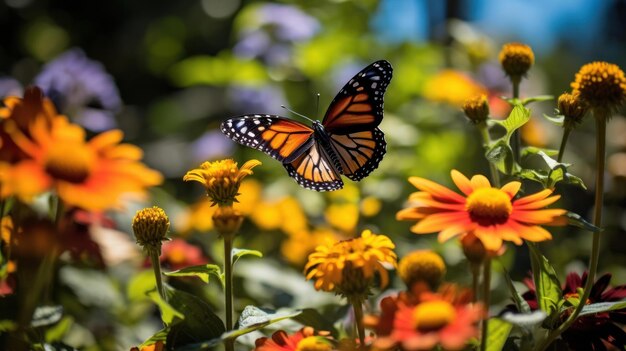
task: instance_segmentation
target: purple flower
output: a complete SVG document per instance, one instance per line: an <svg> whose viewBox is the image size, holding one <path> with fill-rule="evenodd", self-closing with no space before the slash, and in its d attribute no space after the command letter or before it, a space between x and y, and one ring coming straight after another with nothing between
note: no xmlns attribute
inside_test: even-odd
<svg viewBox="0 0 626 351"><path fill-rule="evenodd" d="M260 58L270 65L281 65L288 61L291 55L291 47L294 43L304 41L316 34L320 27L319 23L315 18L310 16L293 6L277 4L266 4L258 7L249 17L254 19L254 21L245 22L246 26L239 32L239 41L233 49L234 53L239 56L249 58Z"/></svg>
<svg viewBox="0 0 626 351"><path fill-rule="evenodd" d="M203 161L218 159L218 158L231 155L234 150L235 144L219 131L217 130L207 132L202 136L192 143L192 149L193 159L195 163Z"/></svg>
<svg viewBox="0 0 626 351"><path fill-rule="evenodd" d="M35 79L34 83L42 88L46 95L52 99L60 112L69 115L77 120L86 127L95 131L109 129L115 126L113 115L121 108L122 102L113 79L99 62L91 60L79 49L72 49L62 54L44 66L43 70Z"/></svg>
<svg viewBox="0 0 626 351"><path fill-rule="evenodd" d="M0 98L11 96L23 96L23 88L21 84L16 80L10 77L0 77Z"/></svg>
<svg viewBox="0 0 626 351"><path fill-rule="evenodd" d="M262 114L283 114L285 113L281 106L285 104L285 96L281 90L273 86L252 87L234 86L229 89L228 94L231 101L232 108L236 113L241 114L261 113Z"/></svg>

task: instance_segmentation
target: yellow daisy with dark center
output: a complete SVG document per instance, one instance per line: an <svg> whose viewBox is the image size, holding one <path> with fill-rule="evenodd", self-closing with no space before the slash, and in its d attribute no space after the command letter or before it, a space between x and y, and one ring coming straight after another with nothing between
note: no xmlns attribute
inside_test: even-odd
<svg viewBox="0 0 626 351"><path fill-rule="evenodd" d="M593 108L605 108L612 109L617 107L626 101L626 78L624 72L617 65L605 62L593 62L583 65L575 76L575 80L571 85L575 92L579 93L582 100L586 102Z"/></svg>

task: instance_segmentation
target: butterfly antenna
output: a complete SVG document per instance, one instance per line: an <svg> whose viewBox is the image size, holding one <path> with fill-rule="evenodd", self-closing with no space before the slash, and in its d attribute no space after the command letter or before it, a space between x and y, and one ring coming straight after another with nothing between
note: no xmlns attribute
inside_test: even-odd
<svg viewBox="0 0 626 351"><path fill-rule="evenodd" d="M290 109L283 105L281 105L281 107L288 111L309 121L312 123L314 123L314 121L306 116L305 116Z"/></svg>

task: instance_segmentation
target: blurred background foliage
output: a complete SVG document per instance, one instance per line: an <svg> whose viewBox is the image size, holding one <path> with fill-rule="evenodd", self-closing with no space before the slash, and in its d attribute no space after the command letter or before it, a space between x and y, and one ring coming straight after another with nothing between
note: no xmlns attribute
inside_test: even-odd
<svg viewBox="0 0 626 351"><path fill-rule="evenodd" d="M236 268L236 311L249 304L272 308L289 307L313 307L339 317L336 298L315 292L300 272L309 252L324 240L352 237L366 227L392 237L400 257L414 248L432 248L441 253L449 264L447 279L469 285L468 267L456 243L438 244L434 236L416 236L394 218L412 190L406 177L421 176L451 186L450 169L457 169L468 175L489 172L477 131L464 118L459 107L465 99L479 93L488 94L493 116L505 118L509 108L499 97L510 95L510 86L496 59L502 42L521 41L533 47L537 60L521 88L522 97L543 94L558 95L567 90L581 64L600 59L626 66L626 0L593 1L391 0L250 1L246 0L131 1L3 0L0 6L0 95L20 94L27 84L41 84L62 111L94 133L116 127L125 131L125 140L143 147L147 163L165 174L167 182L153 192L152 203L165 209L173 221L172 241L165 244L163 260L169 269L220 260L218 236L212 232L211 210L199 186L182 182L182 175L203 161L232 157L241 164L252 157L264 162L242 186L239 208L248 218L235 246L263 251L264 259L244 258ZM363 67L379 58L391 61L395 74L385 98L385 117L381 125L388 142L388 151L378 170L359 184L347 181L345 189L325 195L302 189L288 177L280 164L259 152L237 146L218 131L219 123L230 116L251 113L288 114L280 105L320 120L329 102L348 79ZM93 349L124 349L140 343L160 328L153 307L140 288L150 284L146 266L130 232L130 219L136 209L149 204L130 204L127 211L108 214L114 221L110 226L93 228L88 234L103 257L104 265L69 266L61 268L59 297L72 319L59 334L67 344ZM614 283L626 283L626 215L626 119L621 115L610 121L605 231L600 269L615 273ZM589 190L560 185L560 206L588 218L592 206L593 124L587 121L572 135L564 160L573 163L572 172L584 180ZM555 240L539 245L563 278L567 271L584 267L591 241L589 233L570 227L553 231ZM531 104L533 119L522 131L526 144L557 149L562 131L540 117L554 112L555 101ZM205 286L192 279L170 279L170 283L198 294L219 310L221 294L217 282ZM518 281L528 275L529 265L525 248L511 247L501 261ZM496 273L496 302L507 304L505 286Z"/></svg>

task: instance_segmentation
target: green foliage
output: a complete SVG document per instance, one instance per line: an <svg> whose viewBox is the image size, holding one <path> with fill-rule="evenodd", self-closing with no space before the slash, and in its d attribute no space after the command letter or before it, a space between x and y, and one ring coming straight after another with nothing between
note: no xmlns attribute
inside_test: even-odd
<svg viewBox="0 0 626 351"><path fill-rule="evenodd" d="M193 276L197 277L203 281L203 282L208 284L210 276L212 275L220 279L221 284L223 285L222 276L221 270L219 266L214 264L206 264L204 265L190 266L175 271L169 272L164 272L164 275L176 277Z"/></svg>
<svg viewBox="0 0 626 351"><path fill-rule="evenodd" d="M533 243L527 242L529 248L531 259L531 264L533 276L533 280L535 285L537 300L540 309L548 315L558 312L557 304L561 300L562 296L561 286L556 273L546 257L541 254Z"/></svg>
<svg viewBox="0 0 626 351"><path fill-rule="evenodd" d="M222 335L222 339L235 339L240 336L265 327L269 325L288 318L293 318L303 313L300 311L267 312L255 306L246 306L239 317L237 329L229 332Z"/></svg>
<svg viewBox="0 0 626 351"><path fill-rule="evenodd" d="M261 258L263 256L262 252L261 252L257 250L243 249L233 248L232 252L233 262L233 267L239 259L245 256L253 256Z"/></svg>
<svg viewBox="0 0 626 351"><path fill-rule="evenodd" d="M227 53L223 53L215 57L207 56L196 56L187 58L175 64L169 71L170 80L176 85L182 87L205 84L221 86L231 84L235 84L247 86L257 86L263 83L267 80L267 74L265 69L257 61L241 59Z"/></svg>
<svg viewBox="0 0 626 351"><path fill-rule="evenodd" d="M513 151L510 145L511 138L514 132L527 123L530 118L530 111L519 103L514 105L513 109L507 118L503 121L495 120L491 122L505 128L505 134L501 137L492 141L488 147L485 155L488 160L496 165L497 167L502 173L511 175L518 172L520 170L520 166L515 162L513 155Z"/></svg>
<svg viewBox="0 0 626 351"><path fill-rule="evenodd" d="M491 318L487 320L488 326L488 340L486 343L487 346L486 351L500 351L502 350L513 327L513 325L498 318Z"/></svg>

